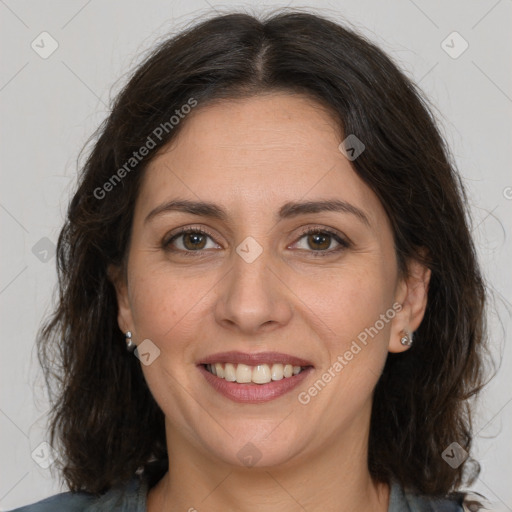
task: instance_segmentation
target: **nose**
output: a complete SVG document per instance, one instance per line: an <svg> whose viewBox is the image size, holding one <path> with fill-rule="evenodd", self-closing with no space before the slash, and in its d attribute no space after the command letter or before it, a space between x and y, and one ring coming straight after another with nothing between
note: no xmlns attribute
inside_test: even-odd
<svg viewBox="0 0 512 512"><path fill-rule="evenodd" d="M286 325L291 319L293 310L290 299L291 292L280 277L275 265L271 265L270 258L264 254L269 251L264 251L255 261L248 263L237 254L233 255L233 265L232 269L219 284L219 294L215 309L215 320L225 328L235 330L247 335L268 332Z"/></svg>

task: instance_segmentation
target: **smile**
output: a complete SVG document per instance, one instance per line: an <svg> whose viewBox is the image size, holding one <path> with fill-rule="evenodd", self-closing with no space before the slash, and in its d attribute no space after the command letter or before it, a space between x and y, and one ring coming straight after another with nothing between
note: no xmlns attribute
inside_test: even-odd
<svg viewBox="0 0 512 512"><path fill-rule="evenodd" d="M274 364L259 364L255 366L250 366L245 364L219 363L204 365L207 371L216 376L229 382L235 382L241 384L253 383L258 384L266 384L274 381L278 381L284 378L289 378L302 372L306 368L299 366L294 366L290 364L272 363Z"/></svg>
<svg viewBox="0 0 512 512"><path fill-rule="evenodd" d="M204 377L207 383L219 394L235 402L256 404L271 401L289 393L303 382L314 369L310 361L287 354L272 352L249 353L237 352L225 352L211 355L197 362L197 367Z"/></svg>

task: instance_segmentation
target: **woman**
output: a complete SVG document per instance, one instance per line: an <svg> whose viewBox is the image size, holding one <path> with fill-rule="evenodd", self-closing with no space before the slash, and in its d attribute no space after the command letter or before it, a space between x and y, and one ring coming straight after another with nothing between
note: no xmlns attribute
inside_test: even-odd
<svg viewBox="0 0 512 512"><path fill-rule="evenodd" d="M463 189L429 109L414 86L380 50L350 30L312 14L288 13L260 21L243 13L213 18L163 43L138 69L118 98L84 167L58 243L60 301L39 339L40 356L49 381L59 378L51 419L51 445L58 441L63 476L71 491L19 510L235 510L438 511L479 510L458 491L478 474L466 461L471 444L471 418L467 400L481 388L485 292L467 222ZM54 349L62 359L57 369L50 362Z"/></svg>

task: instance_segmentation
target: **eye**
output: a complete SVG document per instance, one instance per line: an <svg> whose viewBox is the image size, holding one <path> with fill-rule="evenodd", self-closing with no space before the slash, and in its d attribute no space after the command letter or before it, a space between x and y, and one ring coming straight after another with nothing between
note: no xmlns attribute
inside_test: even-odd
<svg viewBox="0 0 512 512"><path fill-rule="evenodd" d="M309 252L313 256L324 256L339 252L349 247L351 243L340 234L327 228L309 228L303 232L297 242L291 247ZM213 235L207 231L201 228L181 228L178 233L173 233L162 241L162 248L167 251L181 253L184 255L198 255L204 250L222 248L213 239Z"/></svg>
<svg viewBox="0 0 512 512"><path fill-rule="evenodd" d="M302 233L302 235L294 245L299 249L309 251L315 256L323 256L339 252L351 246L350 243L339 234L326 228L310 228Z"/></svg>
<svg viewBox="0 0 512 512"><path fill-rule="evenodd" d="M211 234L203 229L199 228L183 228L177 233L173 234L168 238L164 239L162 245L164 249L170 251L188 253L211 249L220 248L220 246L214 242Z"/></svg>

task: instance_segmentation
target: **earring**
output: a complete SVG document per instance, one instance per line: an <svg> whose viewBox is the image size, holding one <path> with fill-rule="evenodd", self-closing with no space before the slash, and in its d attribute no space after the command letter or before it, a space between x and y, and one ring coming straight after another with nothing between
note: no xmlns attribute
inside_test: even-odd
<svg viewBox="0 0 512 512"><path fill-rule="evenodd" d="M131 331L127 331L125 334L126 341L126 345L127 351L132 352L133 352L136 347L135 343L132 340L132 335Z"/></svg>
<svg viewBox="0 0 512 512"><path fill-rule="evenodd" d="M407 346L411 346L413 342L413 334L408 332L404 330L402 331L401 332L401 336L400 341L402 345Z"/></svg>

